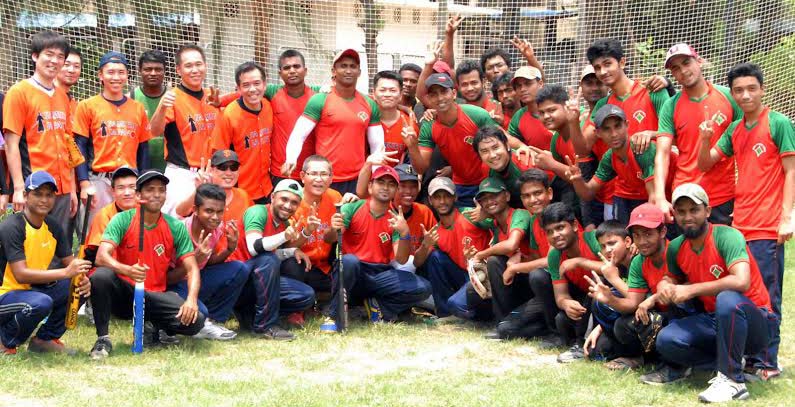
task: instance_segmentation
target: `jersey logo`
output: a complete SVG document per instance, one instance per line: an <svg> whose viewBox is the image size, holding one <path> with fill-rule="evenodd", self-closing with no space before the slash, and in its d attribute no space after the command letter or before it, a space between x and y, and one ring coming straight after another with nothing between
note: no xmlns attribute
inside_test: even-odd
<svg viewBox="0 0 795 407"><path fill-rule="evenodd" d="M45 130L43 118L43 117L40 112L36 117L37 127L37 131L40 133L44 132Z"/></svg>
<svg viewBox="0 0 795 407"><path fill-rule="evenodd" d="M719 125L723 124L727 119L727 117L721 112L717 112L717 113L713 115L712 120L713 121Z"/></svg>
<svg viewBox="0 0 795 407"><path fill-rule="evenodd" d="M760 143L756 143L752 148L752 149L758 158L759 157L764 153L766 152L766 148L764 144Z"/></svg>
<svg viewBox="0 0 795 407"><path fill-rule="evenodd" d="M462 244L464 247L468 247L471 246L472 242L472 241L471 237L467 236L466 236L462 238Z"/></svg>
<svg viewBox="0 0 795 407"><path fill-rule="evenodd" d="M710 268L710 273L717 279L719 279L721 275L724 271L723 268L717 265L712 265Z"/></svg>
<svg viewBox="0 0 795 407"><path fill-rule="evenodd" d="M474 136L468 136L464 138L464 142L470 145L473 145L474 140Z"/></svg>
<svg viewBox="0 0 795 407"><path fill-rule="evenodd" d="M638 110L633 113L633 118L639 123L640 123L645 119L646 115L642 110Z"/></svg>
<svg viewBox="0 0 795 407"><path fill-rule="evenodd" d="M154 247L154 249L155 253L159 256L161 256L164 254L165 250L165 248L163 244L159 244Z"/></svg>
<svg viewBox="0 0 795 407"><path fill-rule="evenodd" d="M368 116L366 112L362 111L361 111L357 113L358 118L363 122L367 121L367 116Z"/></svg>
<svg viewBox="0 0 795 407"><path fill-rule="evenodd" d="M381 232L379 235L379 237L381 241L381 243L387 243L390 239L390 235L386 232Z"/></svg>
<svg viewBox="0 0 795 407"><path fill-rule="evenodd" d="M637 178L642 180L643 178L641 170L640 172L639 170L636 174Z"/></svg>
<svg viewBox="0 0 795 407"><path fill-rule="evenodd" d="M188 124L189 122L191 132L195 133L196 131L197 133L197 128L196 123L192 116L189 116L188 119Z"/></svg>

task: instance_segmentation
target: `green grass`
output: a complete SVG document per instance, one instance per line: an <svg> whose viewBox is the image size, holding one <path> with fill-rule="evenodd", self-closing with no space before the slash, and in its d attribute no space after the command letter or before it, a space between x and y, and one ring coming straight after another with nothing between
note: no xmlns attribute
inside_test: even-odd
<svg viewBox="0 0 795 407"><path fill-rule="evenodd" d="M709 375L699 374L683 383L665 387L654 387L638 383L638 373L610 373L598 363L579 363L563 366L555 362L555 352L538 350L533 341L492 342L482 339L483 331L469 325L433 326L422 323L370 326L360 322L346 336L325 336L318 333L318 321L313 319L305 330L297 332L298 340L288 343L267 341L243 334L231 344L185 339L175 348L148 350L140 356L130 355L131 330L129 322L114 321L110 328L115 347L112 357L100 363L90 361L86 355L95 338L93 328L81 319L78 329L65 335L64 341L81 351L80 356L34 355L22 349L16 357L0 358L0 406L78 405L83 406L198 405L381 406L415 406L664 406L697 405L697 393L705 388ZM752 399L734 404L746 406L792 406L794 387L793 300L795 271L794 244L790 244L785 283L785 317L782 329L781 364L786 370L782 378L767 384L748 384Z"/></svg>

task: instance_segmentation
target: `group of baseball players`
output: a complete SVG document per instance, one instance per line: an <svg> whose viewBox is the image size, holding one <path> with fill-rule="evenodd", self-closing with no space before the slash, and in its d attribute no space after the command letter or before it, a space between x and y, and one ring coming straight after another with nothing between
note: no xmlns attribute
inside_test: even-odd
<svg viewBox="0 0 795 407"><path fill-rule="evenodd" d="M236 67L234 91L205 87L207 63L202 47L184 44L174 54L178 85L165 86L167 58L157 49L142 53L135 66L120 52L104 53L96 67L84 67L81 54L56 32L43 31L31 36L32 76L13 85L4 95L1 117L5 156L1 198L14 209L0 224L0 352L12 356L25 341L34 352L73 352L60 339L66 331L67 304L75 292L98 335L89 357L100 360L111 355L110 317L131 320L134 282L145 283L145 346L176 344L180 336L231 341L238 334L226 324L272 340L292 340L307 317L319 318L322 333L339 333L341 300L374 323L390 323L423 316L439 323L491 323L487 339L537 338L540 348L561 348L558 362L603 361L609 370L647 369L641 380L652 385L687 379L693 368L717 372L698 399L713 403L748 398L747 380L769 380L782 375L777 359L784 270L784 244L792 235L792 211L795 198L795 133L791 120L763 104L764 74L754 63L738 63L726 74L727 87L713 84L702 75L703 59L688 44L672 44L663 62L671 77L631 78L623 46L615 39L598 39L589 46L577 91L546 82L543 68L529 43L515 37L511 44L524 60L516 70L507 50L490 48L480 59L455 63L452 43L461 18L450 17L442 42L431 44L423 66L409 63L374 75L371 97L355 89L361 73L360 54L349 48L333 56L329 86L307 85L304 55L287 49L277 58L280 85L269 84L263 66L249 61ZM79 102L71 93L84 68L97 71L101 93ZM85 250L72 251L75 233ZM128 78L135 72L139 85L129 89Z"/></svg>

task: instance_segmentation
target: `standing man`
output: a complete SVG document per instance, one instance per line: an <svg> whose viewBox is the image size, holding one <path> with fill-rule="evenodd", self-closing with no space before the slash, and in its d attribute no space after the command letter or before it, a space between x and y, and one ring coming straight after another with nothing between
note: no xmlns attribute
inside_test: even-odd
<svg viewBox="0 0 795 407"><path fill-rule="evenodd" d="M70 113L74 114L78 101L71 92L72 88L78 83L82 70L82 53L78 49L70 47L70 49L63 66L55 79L56 86L64 90L69 98L70 102Z"/></svg>
<svg viewBox="0 0 795 407"><path fill-rule="evenodd" d="M517 96L523 107L515 112L509 125L508 132L511 137L511 147L516 148L526 145L545 150L549 148L553 134L546 129L541 121L536 102L536 96L538 91L543 85L542 72L538 69L531 66L519 67L514 74L511 84Z"/></svg>
<svg viewBox="0 0 795 407"><path fill-rule="evenodd" d="M165 213L174 214L177 203L193 190L197 170L202 166L202 160L209 160L214 126L220 114L218 109L209 103L217 100L217 89L206 89L202 87L206 76L207 68L204 50L196 44L187 44L179 47L175 54L176 70L181 79L176 88L167 91L161 99L157 109L150 122L152 134L164 134L165 144L167 152L165 174L173 183L163 208Z"/></svg>
<svg viewBox="0 0 795 407"><path fill-rule="evenodd" d="M150 121L156 110L162 97L166 91L166 87L164 83L165 75L166 57L160 50L149 50L142 53L138 61L138 72L140 85L130 92L130 98L139 102L144 106L147 116ZM161 171L165 171L164 146L163 134L156 134L148 141L149 149L150 166Z"/></svg>
<svg viewBox="0 0 795 407"><path fill-rule="evenodd" d="M304 142L311 132L315 132L315 149L317 153L326 157L330 160L334 169L334 179L331 187L342 193L355 191L358 173L366 158L365 149L365 140L371 151L379 151L384 144L384 135L380 120L380 112L374 101L356 90L356 82L361 74L359 53L352 49L345 49L336 55L332 63L332 75L335 79L335 85L331 92L314 95L309 101L303 114L297 121L287 144L287 158L281 170L282 176L287 176L294 170Z"/></svg>
<svg viewBox="0 0 795 407"><path fill-rule="evenodd" d="M399 104L408 108L414 112L415 117L422 117L424 113L425 108L416 96L419 78L423 68L413 63L405 63L400 68L398 72L404 82L401 89L401 99Z"/></svg>
<svg viewBox="0 0 795 407"><path fill-rule="evenodd" d="M485 90L484 77L483 71L475 60L466 60L459 64L456 69L456 81L458 85L458 89L462 98L456 101L461 104L471 104L482 108L488 112L497 123L502 124L503 119L501 106L492 99Z"/></svg>
<svg viewBox="0 0 795 407"><path fill-rule="evenodd" d="M271 136L273 132L273 112L270 104L264 97L266 86L266 77L265 68L254 62L247 62L238 66L235 72L235 79L240 97L225 108L221 116L217 121L213 134L213 150L233 150L239 158L240 175L237 186L247 192L250 198L256 201L265 198L270 194L272 187L269 171L271 167Z"/></svg>
<svg viewBox="0 0 795 407"><path fill-rule="evenodd" d="M396 153L391 157L398 161L391 166L405 161L407 148L403 138L410 137L415 137L419 132L415 117L399 109L400 93L403 86L401 77L393 71L381 71L374 76L373 87L373 95L381 113L381 125L383 126L385 151Z"/></svg>
<svg viewBox="0 0 795 407"><path fill-rule="evenodd" d="M706 138L712 139L718 127L713 118L701 124L701 141L698 160L699 168L706 170L733 156L737 161L737 183L734 204L734 225L744 236L751 252L758 265L769 294L773 310L780 322L784 271L784 243L792 237L792 210L795 197L795 132L789 118L763 104L764 78L761 69L756 65L748 63L735 65L729 72L728 80L732 96L743 111L744 117L729 126L712 148ZM766 380L781 375L776 361L780 339L777 329L766 354L752 358L753 373Z"/></svg>
<svg viewBox="0 0 795 407"><path fill-rule="evenodd" d="M514 114L521 107L515 91L511 84L513 77L513 73L506 73L499 76L493 80L491 90L492 94L500 104L502 108L503 118L501 125L502 128L507 131L510 127L510 123Z"/></svg>

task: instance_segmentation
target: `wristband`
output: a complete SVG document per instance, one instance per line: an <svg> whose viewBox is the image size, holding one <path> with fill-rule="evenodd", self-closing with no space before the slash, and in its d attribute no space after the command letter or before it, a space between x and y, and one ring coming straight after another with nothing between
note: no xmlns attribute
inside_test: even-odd
<svg viewBox="0 0 795 407"><path fill-rule="evenodd" d="M399 237L399 240L403 241L407 240L411 240L411 235L409 234L404 237Z"/></svg>
<svg viewBox="0 0 795 407"><path fill-rule="evenodd" d="M307 239L311 237L312 235L311 233L307 234L306 233L305 234L306 230L305 228L302 228L301 233L302 236Z"/></svg>

